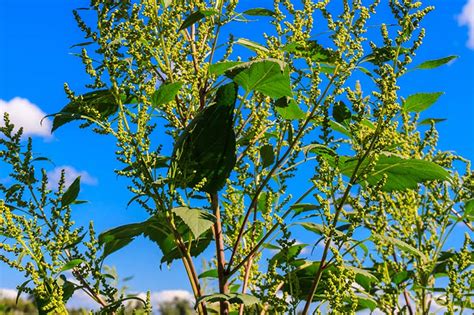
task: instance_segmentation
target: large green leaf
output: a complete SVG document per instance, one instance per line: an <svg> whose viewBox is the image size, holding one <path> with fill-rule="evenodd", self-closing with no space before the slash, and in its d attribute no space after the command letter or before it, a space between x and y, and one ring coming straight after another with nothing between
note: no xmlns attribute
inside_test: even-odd
<svg viewBox="0 0 474 315"><path fill-rule="evenodd" d="M341 123L342 123L351 118L352 115L349 109L345 104L345 103L341 101L337 101L333 106L333 108L332 115L336 122Z"/></svg>
<svg viewBox="0 0 474 315"><path fill-rule="evenodd" d="M74 202L77 198L80 190L80 176L74 180L74 181L68 188L62 196L61 201L61 207L65 207L69 205Z"/></svg>
<svg viewBox="0 0 474 315"><path fill-rule="evenodd" d="M275 109L276 111L283 119L288 120L297 120L304 119L306 116L305 112L301 109L293 98L285 96L286 97L282 97L275 101Z"/></svg>
<svg viewBox="0 0 474 315"><path fill-rule="evenodd" d="M453 60L458 58L458 56L452 55L450 56L438 59L426 61L421 64L414 69L433 69L448 63L449 62Z"/></svg>
<svg viewBox="0 0 474 315"><path fill-rule="evenodd" d="M262 162L262 167L265 168L273 164L275 160L275 155L273 150L273 146L269 144L267 144L260 147L260 155Z"/></svg>
<svg viewBox="0 0 474 315"><path fill-rule="evenodd" d="M175 97L181 88L183 84L182 82L176 82L172 83L162 84L154 93L151 98L152 106L156 108L157 107L161 105L166 104L172 101Z"/></svg>
<svg viewBox="0 0 474 315"><path fill-rule="evenodd" d="M424 160L414 159L407 159L394 155L380 155L373 169L366 177L366 182L372 185L376 184L385 176L387 177L385 184L382 189L385 191L393 191L411 189L415 189L419 183L435 180L445 180L449 179L449 173L444 168L433 162ZM344 162L340 168L342 173L350 177L353 173L357 164L357 159L349 159ZM365 160L361 165L359 172L364 171L368 168L369 161Z"/></svg>
<svg viewBox="0 0 474 315"><path fill-rule="evenodd" d="M408 96L403 105L402 109L406 112L419 112L423 111L427 109L434 104L443 93L444 92L437 92L433 93L420 93Z"/></svg>
<svg viewBox="0 0 474 315"><path fill-rule="evenodd" d="M269 97L276 99L287 96L291 97L292 94L288 67L280 61L275 59L265 59L244 63L229 69L225 74L234 80L233 81L243 87L247 92L254 91L260 92Z"/></svg>
<svg viewBox="0 0 474 315"><path fill-rule="evenodd" d="M213 64L210 65L208 71L209 69L209 73L218 76L224 74L227 70L238 65L242 64L242 62L238 61L223 61L225 62L220 62Z"/></svg>
<svg viewBox="0 0 474 315"><path fill-rule="evenodd" d="M134 240L138 236L142 234L146 225L146 220L145 222L128 224L111 229L99 235L99 244L104 246L103 254L103 258L105 258L111 254L124 247Z"/></svg>
<svg viewBox="0 0 474 315"><path fill-rule="evenodd" d="M182 219L185 224L189 227L193 234L195 238L199 237L213 226L215 219L213 215L201 209L184 207L179 207L171 209L178 217Z"/></svg>
<svg viewBox="0 0 474 315"><path fill-rule="evenodd" d="M80 259L72 259L63 266L60 270L60 272L66 271L72 269L76 267L82 263L84 263L84 260Z"/></svg>
<svg viewBox="0 0 474 315"><path fill-rule="evenodd" d="M248 294L236 293L231 293L225 294L218 293L214 294L206 295L200 297L196 302L196 304L203 302L209 302L213 303L214 302L227 301L232 304L242 304L246 306L250 306L252 305L259 304L260 300L256 297Z"/></svg>

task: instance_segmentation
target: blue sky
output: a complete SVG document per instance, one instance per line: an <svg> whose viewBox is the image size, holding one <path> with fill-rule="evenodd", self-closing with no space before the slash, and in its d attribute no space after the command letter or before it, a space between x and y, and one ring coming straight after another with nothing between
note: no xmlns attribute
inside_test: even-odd
<svg viewBox="0 0 474 315"><path fill-rule="evenodd" d="M112 138L94 135L89 131L77 129L77 124L67 125L51 136L34 122L37 117L56 112L67 103L63 90L63 82L68 82L72 89L80 93L85 91L84 86L88 82L81 61L69 53L79 51L69 47L83 41L82 34L78 29L71 13L74 8L87 5L88 1L71 1L1 0L0 8L0 113L6 110L30 127L30 131L34 138L34 150L51 158L58 167L69 167L70 175L81 174L84 182L81 192L81 199L87 199L91 203L75 207L76 221L81 225L93 219L98 232L122 224L146 219L145 213L133 207L126 209L126 204L130 197L125 188L126 182L113 174L113 168L116 163L114 154L115 146ZM468 0L433 0L437 9L426 18L424 25L427 30L427 36L413 64L450 55L458 55L459 59L449 65L430 71L423 71L405 76L401 81L401 95L405 96L418 92L431 92L444 91L445 93L433 107L423 113L423 117L448 118L439 124L440 140L439 147L444 150L453 150L470 159L474 159L474 0L470 4L470 11L466 10L465 19L459 17ZM116 266L122 277L135 275L129 284L135 291L175 289L189 289L185 274L179 263L174 263L172 270L158 268L160 257L158 251L145 240L138 240L124 250L110 257L107 263ZM23 280L22 276L0 264L0 287L13 288ZM54 176L54 166L44 165ZM270 1L261 1L262 6ZM467 21L461 26L460 21Z"/></svg>

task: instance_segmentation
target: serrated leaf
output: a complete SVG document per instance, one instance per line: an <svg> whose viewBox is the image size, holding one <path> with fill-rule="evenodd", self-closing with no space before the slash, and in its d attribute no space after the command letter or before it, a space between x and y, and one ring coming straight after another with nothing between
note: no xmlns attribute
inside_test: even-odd
<svg viewBox="0 0 474 315"><path fill-rule="evenodd" d="M336 122L341 123L342 123L351 118L352 115L349 109L345 104L345 103L341 101L337 101L333 106L333 110L332 115Z"/></svg>
<svg viewBox="0 0 474 315"><path fill-rule="evenodd" d="M242 64L242 62L238 61L223 61L225 62L214 63L216 64L211 64L208 69L209 73L214 75L219 76L223 74L229 69L235 66Z"/></svg>
<svg viewBox="0 0 474 315"><path fill-rule="evenodd" d="M373 233L372 238L371 236L372 239L386 242L388 244L393 245L400 250L408 254L419 257L423 262L427 262L428 260L424 253L423 253L419 250L411 245L399 239L394 238L389 236L377 234Z"/></svg>
<svg viewBox="0 0 474 315"><path fill-rule="evenodd" d="M267 144L260 147L260 155L262 162L262 167L265 168L273 164L275 160L275 155L273 150L273 146L269 144Z"/></svg>
<svg viewBox="0 0 474 315"><path fill-rule="evenodd" d="M268 48L267 48L256 42L252 41L248 39L243 38L239 38L235 43L245 47L251 50L256 52L260 51L269 52Z"/></svg>
<svg viewBox="0 0 474 315"><path fill-rule="evenodd" d="M215 217L211 214L201 209L184 207L179 207L171 209L178 217L182 219L185 224L189 227L193 234L196 239L200 237L204 233L210 229L214 225Z"/></svg>
<svg viewBox="0 0 474 315"><path fill-rule="evenodd" d="M285 96L278 99L275 103L275 109L276 111L283 119L288 120L297 120L304 119L306 116L305 112L301 110L301 109L293 98Z"/></svg>
<svg viewBox="0 0 474 315"><path fill-rule="evenodd" d="M421 70L428 69L433 69L441 66L448 63L453 60L458 58L458 56L454 55L452 55L450 56L438 59L426 61L421 64L414 69L423 69Z"/></svg>
<svg viewBox="0 0 474 315"><path fill-rule="evenodd" d="M256 297L248 294L234 293L230 293L226 294L216 293L217 294L204 295L197 299L196 304L199 304L203 302L209 302L213 303L214 302L227 301L232 304L242 304L246 306L250 306L252 305L259 304L260 300Z"/></svg>
<svg viewBox="0 0 474 315"><path fill-rule="evenodd" d="M73 259L65 264L60 270L60 272L64 272L65 271L70 270L78 266L85 261L81 259Z"/></svg>
<svg viewBox="0 0 474 315"><path fill-rule="evenodd" d="M247 92L252 91L257 91L272 98L277 99L287 96L291 97L292 95L290 79L288 67L285 64L278 60L272 59L265 59L246 63L230 68L225 74L233 80L233 81L243 87Z"/></svg>
<svg viewBox="0 0 474 315"><path fill-rule="evenodd" d="M80 176L74 180L74 181L68 188L62 196L61 201L61 207L65 207L69 205L74 202L77 198L80 190Z"/></svg>
<svg viewBox="0 0 474 315"><path fill-rule="evenodd" d="M179 31L181 31L187 28L204 18L218 13L218 11L214 9L208 9L206 10L201 10L194 12L187 17L183 22L179 29Z"/></svg>
<svg viewBox="0 0 474 315"><path fill-rule="evenodd" d="M444 94L443 92L436 92L434 93L420 93L408 96L403 105L402 110L406 112L420 112L425 110L431 106L437 101L440 96Z"/></svg>
<svg viewBox="0 0 474 315"><path fill-rule="evenodd" d="M447 119L441 118L427 118L418 123L419 126L424 125L429 125L434 124L445 121Z"/></svg>
<svg viewBox="0 0 474 315"><path fill-rule="evenodd" d="M255 8L244 11L243 14L244 14L252 16L269 16L273 17L277 15L276 14L274 11L264 8Z"/></svg>
<svg viewBox="0 0 474 315"><path fill-rule="evenodd" d="M151 98L151 102L153 107L157 107L161 105L166 104L172 101L175 97L181 88L183 84L182 82L176 82L172 83L162 84L153 94Z"/></svg>
<svg viewBox="0 0 474 315"><path fill-rule="evenodd" d="M372 171L368 175L366 180L369 184L374 185L380 181L385 176L387 177L385 184L382 188L383 191L397 191L409 189L415 189L419 183L435 180L445 180L449 179L449 172L434 162L415 159L407 159L394 155L387 154L379 157ZM356 159L351 159L344 162L340 169L343 174L349 177L353 174L357 161ZM366 169L368 165L368 159L361 164L360 170Z"/></svg>

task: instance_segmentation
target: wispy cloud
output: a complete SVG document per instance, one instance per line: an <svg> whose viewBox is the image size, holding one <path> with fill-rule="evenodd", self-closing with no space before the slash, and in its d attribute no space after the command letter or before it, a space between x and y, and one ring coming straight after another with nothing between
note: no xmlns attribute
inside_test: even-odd
<svg viewBox="0 0 474 315"><path fill-rule="evenodd" d="M39 136L45 138L51 138L51 122L48 118L41 121L46 115L38 106L23 98L16 97L9 101L0 100L0 125L4 125L3 116L5 112L9 113L11 122L18 128L23 126L24 136Z"/></svg>
<svg viewBox="0 0 474 315"><path fill-rule="evenodd" d="M468 36L467 47L471 49L474 49L474 0L468 0L468 1L464 6L461 13L458 17L458 21L461 26L466 25L468 28Z"/></svg>
<svg viewBox="0 0 474 315"><path fill-rule="evenodd" d="M81 184L90 185L94 186L98 184L98 180L86 171L80 171L71 166L63 165L64 166L59 166L55 168L47 173L49 181L48 184L48 188L52 189L56 188L60 179L62 170L64 170L65 174L65 186L67 187L79 176L81 176Z"/></svg>

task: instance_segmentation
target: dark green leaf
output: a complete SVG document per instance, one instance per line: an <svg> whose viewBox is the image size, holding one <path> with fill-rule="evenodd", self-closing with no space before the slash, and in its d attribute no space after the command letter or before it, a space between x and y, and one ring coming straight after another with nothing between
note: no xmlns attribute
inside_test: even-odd
<svg viewBox="0 0 474 315"><path fill-rule="evenodd" d="M290 207L294 212L293 218L294 217L304 212L310 211L313 210L317 210L321 208L320 206L311 204L303 204L299 203L301 204L295 204Z"/></svg>
<svg viewBox="0 0 474 315"><path fill-rule="evenodd" d="M332 115L336 122L341 123L342 123L351 118L352 115L350 111L343 101L339 101L334 104L333 109Z"/></svg>
<svg viewBox="0 0 474 315"><path fill-rule="evenodd" d="M74 181L68 188L62 196L61 201L61 207L65 207L69 205L74 202L77 198L80 190L80 176L74 180Z"/></svg>
<svg viewBox="0 0 474 315"><path fill-rule="evenodd" d="M286 96L291 97L292 94L288 67L280 61L275 59L265 59L244 63L232 68L227 71L226 75L233 79L233 81L243 87L247 92L254 91L258 91L269 97L276 99Z"/></svg>
<svg viewBox="0 0 474 315"><path fill-rule="evenodd" d="M434 104L443 93L444 92L436 92L434 93L420 93L408 96L403 105L402 109L406 112L420 112L425 110Z"/></svg>
<svg viewBox="0 0 474 315"><path fill-rule="evenodd" d="M448 57L432 60L426 61L421 64L414 69L433 69L448 63L449 62L453 60L458 58L458 56L453 55Z"/></svg>
<svg viewBox="0 0 474 315"><path fill-rule="evenodd" d="M260 155L262 162L262 167L265 168L273 164L275 160L275 155L273 150L273 146L269 144L267 144L260 147Z"/></svg>
<svg viewBox="0 0 474 315"><path fill-rule="evenodd" d="M446 120L447 119L439 118L427 118L418 123L419 126L424 125L429 125L438 123Z"/></svg>
<svg viewBox="0 0 474 315"><path fill-rule="evenodd" d="M276 16L276 14L275 12L265 8L255 8L244 11L243 14L244 14L252 16L272 16L272 17Z"/></svg>
<svg viewBox="0 0 474 315"><path fill-rule="evenodd" d="M103 258L104 258L127 245L135 239L135 238L143 233L147 221L140 223L134 223L117 227L100 234L99 237L99 244L104 246L103 254Z"/></svg>
<svg viewBox="0 0 474 315"><path fill-rule="evenodd" d="M85 262L81 259L73 259L65 264L60 270L60 272L61 272L65 271L70 270L76 267L82 263Z"/></svg>
<svg viewBox="0 0 474 315"><path fill-rule="evenodd" d="M463 217L467 218L470 221L474 221L474 199L469 199L464 202L464 212Z"/></svg>
<svg viewBox="0 0 474 315"><path fill-rule="evenodd" d="M377 301L372 298L366 297L357 296L357 301L358 305L357 310L358 311L365 309L369 309L372 311L373 311L377 308L378 304Z"/></svg>
<svg viewBox="0 0 474 315"><path fill-rule="evenodd" d="M21 293L26 292L23 290L25 290L28 283L32 281L32 279L30 279L24 282L20 285L17 288L17 295L15 300L15 304L18 304L19 299L21 295Z"/></svg>
<svg viewBox="0 0 474 315"><path fill-rule="evenodd" d="M181 88L183 84L182 82L176 82L172 83L162 84L154 93L151 98L152 106L156 108L160 106L161 105L166 104L170 102L175 99L175 97Z"/></svg>
<svg viewBox="0 0 474 315"><path fill-rule="evenodd" d="M62 286L63 293L62 298L64 302L66 302L71 298L73 294L76 289L76 285L73 283L67 280L65 276L63 275L60 276L64 282Z"/></svg>
<svg viewBox="0 0 474 315"><path fill-rule="evenodd" d="M407 280L409 275L408 271L404 270L403 271L397 272L392 278L392 282L397 285L401 284L402 283Z"/></svg>
<svg viewBox="0 0 474 315"><path fill-rule="evenodd" d="M185 224L189 227L193 234L195 238L197 238L210 229L213 225L215 221L215 217L211 214L202 209L183 207L179 207L171 209L178 217L182 219Z"/></svg>
<svg viewBox="0 0 474 315"><path fill-rule="evenodd" d="M269 265L274 265L274 264L278 265L283 262L289 262L295 259L300 253L307 245L308 244L296 244L286 248L282 248L282 250L273 256L269 261Z"/></svg>
<svg viewBox="0 0 474 315"><path fill-rule="evenodd" d="M306 116L305 112L300 109L300 108L294 99L290 97L285 96L278 99L275 103L275 109L276 111L283 119L288 120L297 120L304 119Z"/></svg>
<svg viewBox="0 0 474 315"><path fill-rule="evenodd" d="M194 12L187 17L183 22L180 28L179 27L179 31L186 29L200 20L204 18L218 13L218 11L213 9L210 9L206 10L201 10Z"/></svg>
<svg viewBox="0 0 474 315"><path fill-rule="evenodd" d="M85 42L76 44L71 46L70 48L78 47L87 46L94 43L94 41L88 41L90 42Z"/></svg>
<svg viewBox="0 0 474 315"><path fill-rule="evenodd" d="M229 69L235 66L242 64L242 62L238 61L223 61L225 62L214 63L216 64L211 64L209 67L209 73L214 75L219 76L223 74Z"/></svg>

